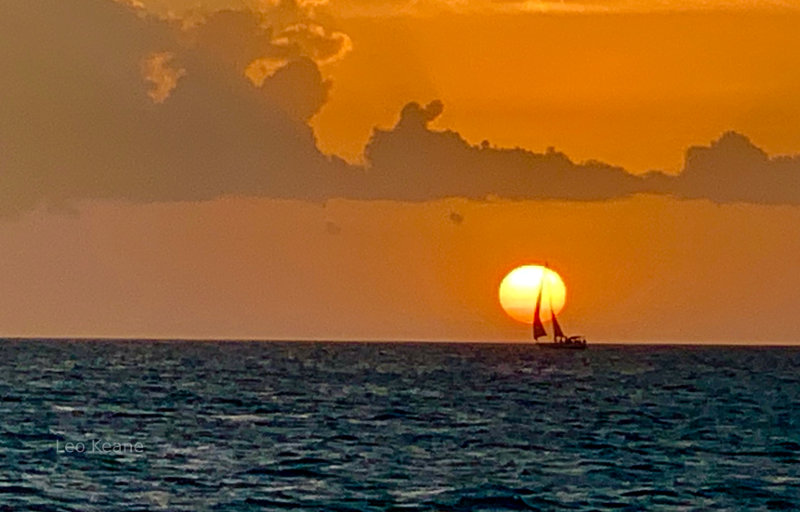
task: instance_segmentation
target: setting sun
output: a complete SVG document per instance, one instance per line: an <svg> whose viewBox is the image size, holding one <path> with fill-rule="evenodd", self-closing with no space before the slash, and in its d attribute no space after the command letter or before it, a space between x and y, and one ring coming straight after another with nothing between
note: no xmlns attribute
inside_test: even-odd
<svg viewBox="0 0 800 512"><path fill-rule="evenodd" d="M543 281L544 285L542 292L541 317L543 321L551 321L551 308L558 314L565 304L566 294L566 288L560 276L552 270L539 265L525 265L512 270L502 281L499 288L499 299L502 307L509 316L518 321L529 324L532 322L535 304L540 287Z"/></svg>

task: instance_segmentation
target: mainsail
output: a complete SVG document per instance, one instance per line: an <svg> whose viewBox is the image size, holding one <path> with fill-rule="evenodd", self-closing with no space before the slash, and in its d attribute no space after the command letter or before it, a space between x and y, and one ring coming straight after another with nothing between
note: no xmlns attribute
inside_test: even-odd
<svg viewBox="0 0 800 512"><path fill-rule="evenodd" d="M533 336L534 340L537 340L539 337L546 336L546 333L540 316L542 293L544 281L542 278L536 303L535 308L532 326Z"/></svg>

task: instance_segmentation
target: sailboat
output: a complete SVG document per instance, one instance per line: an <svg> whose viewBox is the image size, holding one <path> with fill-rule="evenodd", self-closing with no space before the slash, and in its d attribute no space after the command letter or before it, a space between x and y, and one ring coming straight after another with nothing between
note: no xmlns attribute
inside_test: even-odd
<svg viewBox="0 0 800 512"><path fill-rule="evenodd" d="M557 320L555 312L552 306L552 298L548 295L553 331L553 342L539 342L537 338L548 336L541 319L540 312L546 273L548 267L545 265L538 293L532 323L532 335L537 346L543 348L578 350L586 349L587 342L583 336L566 336Z"/></svg>

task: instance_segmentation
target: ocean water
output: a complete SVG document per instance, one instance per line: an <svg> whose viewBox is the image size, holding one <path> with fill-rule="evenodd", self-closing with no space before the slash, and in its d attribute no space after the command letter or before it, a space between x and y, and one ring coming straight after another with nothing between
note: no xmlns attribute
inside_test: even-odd
<svg viewBox="0 0 800 512"><path fill-rule="evenodd" d="M585 352L552 352L525 345L207 342L61 341L0 340L0 510L79 511L136 510L203 511L298 510L340 511L661 510L800 510L800 348L593 346Z"/></svg>

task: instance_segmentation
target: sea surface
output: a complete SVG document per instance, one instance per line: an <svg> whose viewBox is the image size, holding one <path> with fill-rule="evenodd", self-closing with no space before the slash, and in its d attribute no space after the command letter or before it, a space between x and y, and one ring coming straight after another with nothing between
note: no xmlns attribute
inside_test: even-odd
<svg viewBox="0 0 800 512"><path fill-rule="evenodd" d="M219 511L294 510L334 511L675 510L800 510L800 348L649 346L592 346L585 352L555 352L524 345L469 344L88 341L0 340L0 511L114 511L118 510Z"/></svg>

